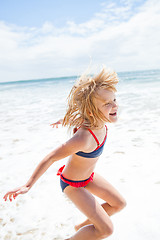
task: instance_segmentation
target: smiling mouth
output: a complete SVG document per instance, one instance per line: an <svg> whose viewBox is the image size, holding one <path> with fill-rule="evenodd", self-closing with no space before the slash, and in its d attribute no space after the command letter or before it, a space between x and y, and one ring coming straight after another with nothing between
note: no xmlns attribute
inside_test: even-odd
<svg viewBox="0 0 160 240"><path fill-rule="evenodd" d="M117 112L113 112L115 113L111 113L108 115L115 116L117 115Z"/></svg>

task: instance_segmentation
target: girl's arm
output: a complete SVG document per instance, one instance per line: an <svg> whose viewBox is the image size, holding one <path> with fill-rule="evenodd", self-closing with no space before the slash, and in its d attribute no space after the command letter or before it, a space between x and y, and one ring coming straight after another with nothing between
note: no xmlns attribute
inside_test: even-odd
<svg viewBox="0 0 160 240"><path fill-rule="evenodd" d="M79 135L80 130L79 132L75 134L72 138L65 143L60 146L53 151L44 158L38 165L32 175L24 186L17 188L12 191L7 192L4 197L5 202L9 196L9 200L12 201L12 197L15 199L19 194L23 194L28 192L35 183L46 171L54 162L67 157L79 151L83 151L84 148L86 143L86 138L84 138L80 133Z"/></svg>

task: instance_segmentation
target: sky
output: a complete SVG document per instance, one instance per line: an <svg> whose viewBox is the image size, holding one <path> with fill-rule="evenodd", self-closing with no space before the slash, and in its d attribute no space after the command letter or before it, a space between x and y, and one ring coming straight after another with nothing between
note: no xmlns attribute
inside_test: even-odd
<svg viewBox="0 0 160 240"><path fill-rule="evenodd" d="M26 0L0 0L0 82L35 79L79 75L87 69L94 72L104 65L118 72L155 69L160 69L160 0L66 0Z"/></svg>

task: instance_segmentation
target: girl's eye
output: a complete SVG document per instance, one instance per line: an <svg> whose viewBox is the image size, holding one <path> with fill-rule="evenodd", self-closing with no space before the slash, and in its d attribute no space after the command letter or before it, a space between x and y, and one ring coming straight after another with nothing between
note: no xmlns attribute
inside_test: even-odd
<svg viewBox="0 0 160 240"><path fill-rule="evenodd" d="M113 103L111 102L107 102L109 103L105 103L105 106L108 106ZM116 98L112 101L115 102L116 102Z"/></svg>
<svg viewBox="0 0 160 240"><path fill-rule="evenodd" d="M105 106L109 106L110 104L111 103L106 103Z"/></svg>

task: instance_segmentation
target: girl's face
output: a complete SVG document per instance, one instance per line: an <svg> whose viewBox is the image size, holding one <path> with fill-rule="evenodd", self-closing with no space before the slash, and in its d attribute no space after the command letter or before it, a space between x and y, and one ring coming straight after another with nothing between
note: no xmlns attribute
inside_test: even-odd
<svg viewBox="0 0 160 240"><path fill-rule="evenodd" d="M117 116L118 106L116 100L115 93L112 91L110 91L102 88L98 90L97 93L99 97L97 98L96 99L96 103L98 108L102 113L105 117L107 119L112 123L117 121Z"/></svg>

